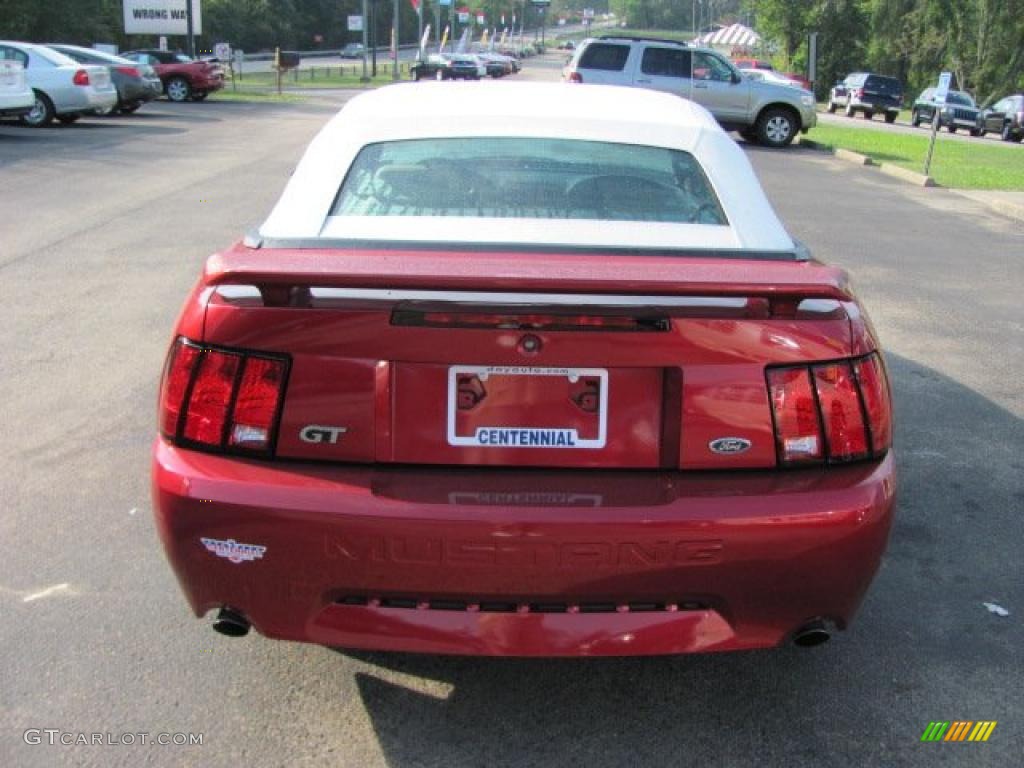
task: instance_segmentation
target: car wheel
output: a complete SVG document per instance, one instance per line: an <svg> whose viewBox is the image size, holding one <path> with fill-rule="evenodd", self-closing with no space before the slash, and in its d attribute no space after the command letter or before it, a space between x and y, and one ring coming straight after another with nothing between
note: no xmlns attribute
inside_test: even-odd
<svg viewBox="0 0 1024 768"><path fill-rule="evenodd" d="M912 110L911 119L911 125L916 128L920 126L921 122L920 116L917 110Z"/></svg>
<svg viewBox="0 0 1024 768"><path fill-rule="evenodd" d="M134 102L134 103L122 105L120 108L121 114L130 114L135 112L142 106L142 102Z"/></svg>
<svg viewBox="0 0 1024 768"><path fill-rule="evenodd" d="M870 110L865 110L863 114L865 120L872 120L873 116L874 116L874 112Z"/></svg>
<svg viewBox="0 0 1024 768"><path fill-rule="evenodd" d="M63 125L70 125L76 122L80 119L81 115L77 114L66 114L64 115L57 115L56 119Z"/></svg>
<svg viewBox="0 0 1024 768"><path fill-rule="evenodd" d="M1012 128L1010 123L1006 123L1003 128L1001 132L1001 139L1004 141L1009 142L1014 140Z"/></svg>
<svg viewBox="0 0 1024 768"><path fill-rule="evenodd" d="M828 104L827 110L830 114L834 114L837 110L837 105L833 102L830 101Z"/></svg>
<svg viewBox="0 0 1024 768"><path fill-rule="evenodd" d="M885 113L885 121L887 124L891 124L895 123L898 113L890 112Z"/></svg>
<svg viewBox="0 0 1024 768"><path fill-rule="evenodd" d="M167 83L166 90L166 94L171 101L180 103L188 100L191 94L191 88L188 82L183 78L178 77L172 79Z"/></svg>
<svg viewBox="0 0 1024 768"><path fill-rule="evenodd" d="M206 99L208 95L208 92L194 92L191 97L193 101L202 101Z"/></svg>
<svg viewBox="0 0 1024 768"><path fill-rule="evenodd" d="M775 148L784 147L792 142L798 130L798 121L793 112L782 108L770 108L761 113L755 127L756 135L758 142L766 146Z"/></svg>
<svg viewBox="0 0 1024 768"><path fill-rule="evenodd" d="M853 107L851 103L847 103L845 110L845 115L848 117L854 117L855 113L855 109Z"/></svg>
<svg viewBox="0 0 1024 768"><path fill-rule="evenodd" d="M35 102L31 111L20 118L21 122L32 127L45 127L52 123L55 117L55 113L53 105L49 97L39 91L35 91Z"/></svg>
<svg viewBox="0 0 1024 768"><path fill-rule="evenodd" d="M978 128L973 128L969 130L971 137L979 137L983 135L982 130Z"/></svg>
<svg viewBox="0 0 1024 768"><path fill-rule="evenodd" d="M957 126L953 124L950 124L946 126L948 132L952 134L952 133L956 133L957 129Z"/></svg>

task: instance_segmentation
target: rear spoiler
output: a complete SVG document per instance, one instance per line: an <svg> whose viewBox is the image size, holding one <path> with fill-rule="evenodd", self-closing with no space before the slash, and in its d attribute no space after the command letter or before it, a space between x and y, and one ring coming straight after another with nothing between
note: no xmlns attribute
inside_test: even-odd
<svg viewBox="0 0 1024 768"><path fill-rule="evenodd" d="M618 251L510 249L447 250L440 246L420 249L406 245L385 248L379 243L357 246L302 248L255 248L240 243L207 259L203 281L210 286L255 286L265 293L296 288L371 290L380 298L391 292L420 291L462 293L528 293L535 302L547 296L610 297L641 295L646 300L672 296L757 297L782 300L827 299L846 301L853 298L846 271L788 253L788 258L766 258L757 253L708 251L622 253Z"/></svg>

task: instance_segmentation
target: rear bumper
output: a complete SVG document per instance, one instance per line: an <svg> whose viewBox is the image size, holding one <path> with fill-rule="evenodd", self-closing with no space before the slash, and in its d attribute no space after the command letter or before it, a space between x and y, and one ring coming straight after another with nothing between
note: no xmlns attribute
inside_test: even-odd
<svg viewBox="0 0 1024 768"><path fill-rule="evenodd" d="M707 473L477 470L331 467L294 463L268 464L208 455L175 448L158 439L154 447L153 482L155 516L165 552L197 617L224 604L240 611L266 636L342 647L443 653L530 656L637 655L771 647L809 620L820 617L847 626L877 569L888 538L894 499L893 458L857 466L793 472ZM266 549L238 549L229 541Z"/></svg>
<svg viewBox="0 0 1024 768"><path fill-rule="evenodd" d="M860 99L854 98L850 100L852 107L860 110L876 112L889 112L898 113L900 109L900 105L887 101L876 101L868 99Z"/></svg>
<svg viewBox="0 0 1024 768"><path fill-rule="evenodd" d="M126 82L119 86L119 99L123 104L128 104L152 101L157 98L162 94L162 87L158 79L152 82L146 81L140 81Z"/></svg>
<svg viewBox="0 0 1024 768"><path fill-rule="evenodd" d="M193 79L191 86L194 91L205 92L210 92L222 89L225 82L223 76L218 76L214 77L198 77Z"/></svg>

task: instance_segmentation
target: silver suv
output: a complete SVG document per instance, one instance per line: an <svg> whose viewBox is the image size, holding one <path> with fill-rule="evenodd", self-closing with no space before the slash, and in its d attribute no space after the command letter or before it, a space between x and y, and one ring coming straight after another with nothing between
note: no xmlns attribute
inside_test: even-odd
<svg viewBox="0 0 1024 768"><path fill-rule="evenodd" d="M563 79L576 83L632 86L671 92L696 102L709 110L725 129L738 131L744 138L772 147L787 146L799 131L805 132L816 124L815 98L809 91L745 78L723 55L711 50L691 47L679 42L644 38L603 37L585 40L578 48L563 72Z"/></svg>

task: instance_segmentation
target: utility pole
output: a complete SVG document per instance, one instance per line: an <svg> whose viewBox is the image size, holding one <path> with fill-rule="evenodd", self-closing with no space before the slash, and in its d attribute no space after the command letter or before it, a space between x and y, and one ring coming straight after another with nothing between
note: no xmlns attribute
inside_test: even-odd
<svg viewBox="0 0 1024 768"><path fill-rule="evenodd" d="M192 0L186 0L186 13L187 35L187 50L188 54L191 58L195 57L194 29L193 10L193 4Z"/></svg>
<svg viewBox="0 0 1024 768"><path fill-rule="evenodd" d="M393 29L392 33L394 43L392 69L392 77L393 81L399 80L399 65L398 61L399 51L399 30L400 26L399 19L399 0L393 0Z"/></svg>
<svg viewBox="0 0 1024 768"><path fill-rule="evenodd" d="M363 47L362 66L362 73L361 82L369 82L369 78L367 73L368 61L367 63L368 49L368 0L362 0L362 43Z"/></svg>
<svg viewBox="0 0 1024 768"><path fill-rule="evenodd" d="M377 17L377 0L370 0L371 29L370 34L371 57L372 67L372 77L376 79L377 73L377 57L376 53L377 43L377 31L376 27Z"/></svg>

